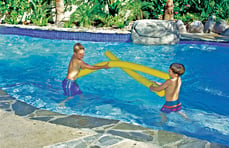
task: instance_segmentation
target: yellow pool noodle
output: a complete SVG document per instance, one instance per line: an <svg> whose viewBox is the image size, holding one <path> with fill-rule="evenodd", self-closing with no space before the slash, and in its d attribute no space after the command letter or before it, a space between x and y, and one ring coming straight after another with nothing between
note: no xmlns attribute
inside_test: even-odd
<svg viewBox="0 0 229 148"><path fill-rule="evenodd" d="M109 67L118 68L120 68L129 75L137 81L143 85L149 88L151 85L156 86L158 86L157 85L136 72L132 70L134 70L139 71L153 76L156 77L164 79L169 79L169 75L167 73L151 68L138 64L133 63L129 62L121 61L114 55L109 51L107 51L106 50L105 55L111 60L113 61L106 61L95 64L95 66L100 66L104 65L108 62L109 62ZM82 77L95 71L97 70L95 70L83 69L85 70L81 70L78 76L78 78ZM159 91L161 92L155 92L156 94L160 96L164 96L165 92L163 91Z"/></svg>
<svg viewBox="0 0 229 148"><path fill-rule="evenodd" d="M116 59L116 60L111 61L106 61L95 64L95 66L100 66L104 65L108 62L109 62L109 67L116 68L125 68L127 69L139 71L153 76L156 77L163 79L169 79L169 75L167 73L151 68L138 64L132 63L130 62L120 61L119 62L116 58L110 58L112 59ZM78 76L78 78L93 72L97 70L93 70L85 69L83 70L81 70ZM107 54L108 53L107 51L106 54L105 52L106 56L112 57L112 55L111 54Z"/></svg>
<svg viewBox="0 0 229 148"><path fill-rule="evenodd" d="M137 81L148 88L152 85L155 86L157 86L157 84L153 83L149 80L144 77L136 72L130 69L138 70L160 78L167 79L169 78L169 75L165 73L148 67L137 64L132 65L134 64L133 63L127 62L123 63L122 61L122 64L126 64L129 66L125 66L123 65L119 67L122 67L121 69ZM118 58L109 51L106 51L105 54L110 60L119 60ZM155 91L156 94L161 97L165 95L165 91L163 90L159 92L157 92ZM130 68L132 69L123 68L124 67L132 67Z"/></svg>

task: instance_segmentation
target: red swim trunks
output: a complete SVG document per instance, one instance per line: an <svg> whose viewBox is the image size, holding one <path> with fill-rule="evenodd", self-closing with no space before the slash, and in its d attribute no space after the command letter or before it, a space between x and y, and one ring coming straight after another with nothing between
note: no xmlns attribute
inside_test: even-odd
<svg viewBox="0 0 229 148"><path fill-rule="evenodd" d="M166 101L166 102L162 107L160 110L161 112L168 113L173 112L177 112L181 110L181 102L180 104L179 100L175 100L177 101Z"/></svg>

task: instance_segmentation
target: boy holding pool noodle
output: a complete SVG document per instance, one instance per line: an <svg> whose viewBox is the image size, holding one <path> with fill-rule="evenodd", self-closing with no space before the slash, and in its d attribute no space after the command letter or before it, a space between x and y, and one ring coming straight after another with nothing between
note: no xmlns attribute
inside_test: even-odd
<svg viewBox="0 0 229 148"><path fill-rule="evenodd" d="M168 70L170 78L163 83L162 84L157 82L151 81L154 83L158 84L157 88L152 85L149 87L151 91L158 91L165 90L165 98L166 102L165 103L160 110L163 113L159 114L161 115L161 123L165 123L167 120L166 114L168 113L175 112L179 113L183 118L187 119L187 116L183 113L180 112L181 108L181 104L179 101L179 95L181 84L181 80L180 76L184 74L185 70L184 64L175 63L171 64L169 70Z"/></svg>
<svg viewBox="0 0 229 148"><path fill-rule="evenodd" d="M76 43L73 47L73 54L68 67L68 71L67 76L62 82L62 86L64 91L64 95L68 97L59 104L64 107L64 103L68 100L72 98L76 95L81 95L82 97L82 92L79 87L76 80L77 80L77 77L81 69L88 69L93 70L104 69L102 68L107 69L109 68L108 63L109 65L109 62L102 66L92 66L86 63L82 60L84 56L85 52L83 51L85 51L84 47L80 43Z"/></svg>

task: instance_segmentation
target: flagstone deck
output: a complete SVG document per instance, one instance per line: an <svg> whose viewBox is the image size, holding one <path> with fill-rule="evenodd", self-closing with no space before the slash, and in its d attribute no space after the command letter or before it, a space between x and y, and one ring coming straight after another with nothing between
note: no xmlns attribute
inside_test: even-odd
<svg viewBox="0 0 229 148"><path fill-rule="evenodd" d="M30 105L15 99L0 89L0 144L1 148L38 148L40 147L51 148L108 148L160 148L184 147L185 148L225 148L229 146L225 146L208 142L208 141L201 140L170 132L161 130L155 130L135 125L130 124L117 120L113 120L93 117L76 115L66 115L49 111L36 108Z"/></svg>

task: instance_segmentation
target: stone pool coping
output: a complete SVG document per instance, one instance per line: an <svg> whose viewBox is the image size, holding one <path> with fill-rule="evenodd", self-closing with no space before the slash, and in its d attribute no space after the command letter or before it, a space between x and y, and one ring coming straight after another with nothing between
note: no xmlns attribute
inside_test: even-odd
<svg viewBox="0 0 229 148"><path fill-rule="evenodd" d="M0 24L0 34L25 35L23 36L26 36L35 37L48 39L73 40L89 41L102 42L131 42L131 30L120 29L104 28L58 28L57 26L53 25L46 26L42 27L36 26L22 25L18 25ZM229 36L224 36L214 33L181 33L180 36L180 42L178 43L184 44L190 42L199 42L214 45L214 44L226 46L228 47L229 40Z"/></svg>
<svg viewBox="0 0 229 148"><path fill-rule="evenodd" d="M136 148L157 148L184 147L213 148L224 148L229 147L215 143L211 143L205 140L201 140L183 135L161 130L156 130L134 125L117 120L99 118L87 116L75 115L66 115L41 109L40 109L16 99L0 89L0 129L1 133L0 138L0 145L7 148L16 147L22 148L39 147L52 148L59 147L100 148L127 148L131 147Z"/></svg>
<svg viewBox="0 0 229 148"><path fill-rule="evenodd" d="M58 28L54 26L41 27L35 26L15 25L6 25L0 24L0 34L25 35L23 36L27 36L34 37L49 39L70 40L92 41L97 42L131 42L130 34L131 33L127 31L115 30L101 30L89 29L81 28L77 29L63 28Z"/></svg>
<svg viewBox="0 0 229 148"><path fill-rule="evenodd" d="M0 119L2 120L0 123L0 131L2 131L0 137L0 145L7 148L12 147L44 147L48 148L59 147L77 147L84 148L88 147L95 148L105 147L116 148L126 148L130 147L145 148L152 147L156 148L165 147L183 147L214 148L229 147L189 137L183 135L161 130L155 130L135 125L130 124L117 120L113 120L86 116L74 115L66 115L39 109L18 100L10 96L4 91L0 90ZM114 30L105 30L65 29L52 27L44 27L16 25L0 25L0 34L14 34L45 38L42 36L48 33L51 39L68 39L79 40L78 37L82 36L89 41L99 41L112 42L130 42L130 31ZM185 44L188 42L199 43L199 41L205 41L207 44L228 46L229 38L220 36L215 34L181 34L181 44ZM71 37L72 33L77 34L75 37ZM59 35L58 33L63 33L63 35Z"/></svg>

